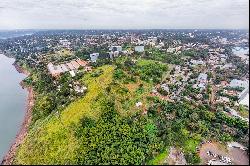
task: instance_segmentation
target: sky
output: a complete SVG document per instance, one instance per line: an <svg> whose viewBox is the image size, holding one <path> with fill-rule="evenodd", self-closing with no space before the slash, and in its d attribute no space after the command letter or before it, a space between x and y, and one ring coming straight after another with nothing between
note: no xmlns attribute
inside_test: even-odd
<svg viewBox="0 0 250 166"><path fill-rule="evenodd" d="M219 29L249 29L249 0L0 0L0 29Z"/></svg>

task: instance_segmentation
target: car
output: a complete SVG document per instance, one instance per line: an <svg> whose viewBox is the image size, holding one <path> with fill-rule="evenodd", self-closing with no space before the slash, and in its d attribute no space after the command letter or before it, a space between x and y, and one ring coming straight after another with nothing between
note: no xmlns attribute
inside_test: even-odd
<svg viewBox="0 0 250 166"><path fill-rule="evenodd" d="M222 157L221 154L220 156L219 154L218 157L221 161Z"/></svg>

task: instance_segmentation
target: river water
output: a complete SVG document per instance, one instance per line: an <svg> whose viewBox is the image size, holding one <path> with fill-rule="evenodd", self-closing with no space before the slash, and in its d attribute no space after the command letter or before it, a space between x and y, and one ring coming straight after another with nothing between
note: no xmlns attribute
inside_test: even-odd
<svg viewBox="0 0 250 166"><path fill-rule="evenodd" d="M25 78L25 75L17 72L15 68L12 64L14 63L14 59L8 58L0 53L0 163L12 144L20 128L25 115L26 103L27 96L28 94L26 90L21 87L19 83Z"/></svg>

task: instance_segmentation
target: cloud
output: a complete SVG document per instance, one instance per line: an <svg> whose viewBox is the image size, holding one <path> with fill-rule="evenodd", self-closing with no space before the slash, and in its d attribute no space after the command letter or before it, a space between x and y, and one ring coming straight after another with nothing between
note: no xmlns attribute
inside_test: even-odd
<svg viewBox="0 0 250 166"><path fill-rule="evenodd" d="M248 7L249 3L248 0L135 0L64 0L0 0L0 29L33 28L59 29L68 28L73 29L86 28L84 29L93 28L126 28L204 28L248 28L249 9Z"/></svg>

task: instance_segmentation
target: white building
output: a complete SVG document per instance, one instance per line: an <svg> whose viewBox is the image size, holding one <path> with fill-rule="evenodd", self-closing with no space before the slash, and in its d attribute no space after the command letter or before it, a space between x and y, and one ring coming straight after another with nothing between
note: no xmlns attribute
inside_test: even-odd
<svg viewBox="0 0 250 166"><path fill-rule="evenodd" d="M74 88L76 92L81 93L85 92L87 89L88 88L84 86L80 87L79 85L76 85Z"/></svg>
<svg viewBox="0 0 250 166"><path fill-rule="evenodd" d="M138 52L144 52L144 46L135 46L135 51Z"/></svg>
<svg viewBox="0 0 250 166"><path fill-rule="evenodd" d="M180 71L181 73L181 67L182 66L179 65L175 66L175 72L179 73Z"/></svg>
<svg viewBox="0 0 250 166"><path fill-rule="evenodd" d="M108 49L111 51L117 51L121 52L122 51L122 47L120 46L112 46Z"/></svg>
<svg viewBox="0 0 250 166"><path fill-rule="evenodd" d="M194 65L204 65L205 64L204 61L200 60L193 60L193 58L190 62Z"/></svg>
<svg viewBox="0 0 250 166"><path fill-rule="evenodd" d="M172 53L175 52L175 48L173 48L169 47L167 50L168 53Z"/></svg>
<svg viewBox="0 0 250 166"><path fill-rule="evenodd" d="M207 74L203 73L199 73L201 74L198 76L198 87L201 88L205 88L206 87L207 79Z"/></svg>
<svg viewBox="0 0 250 166"><path fill-rule="evenodd" d="M64 40L60 40L59 43L64 47L69 47L71 43L67 40L66 39Z"/></svg>
<svg viewBox="0 0 250 166"><path fill-rule="evenodd" d="M142 102L137 102L136 105L136 107L141 107L143 105Z"/></svg>
<svg viewBox="0 0 250 166"><path fill-rule="evenodd" d="M58 65L56 66L51 63L50 62L47 66L49 71L52 76L57 76L64 72L60 65Z"/></svg>
<svg viewBox="0 0 250 166"><path fill-rule="evenodd" d="M160 87L165 91L169 93L169 88L167 84L162 84Z"/></svg>
<svg viewBox="0 0 250 166"><path fill-rule="evenodd" d="M62 64L60 65L63 71L65 72L69 71L69 70L65 64Z"/></svg>
<svg viewBox="0 0 250 166"><path fill-rule="evenodd" d="M76 74L75 73L72 69L70 72L69 70L70 75L73 77L75 77Z"/></svg>
<svg viewBox="0 0 250 166"><path fill-rule="evenodd" d="M241 104L247 106L249 109L249 87L245 88L239 95L239 104Z"/></svg>
<svg viewBox="0 0 250 166"><path fill-rule="evenodd" d="M230 85L229 86L234 88L238 87L242 87L247 88L249 85L249 81L245 80L247 81L245 81L234 79L230 82Z"/></svg>
<svg viewBox="0 0 250 166"><path fill-rule="evenodd" d="M94 53L90 54L90 57L92 62L96 62L97 58L99 57L99 53Z"/></svg>
<svg viewBox="0 0 250 166"><path fill-rule="evenodd" d="M108 53L110 54L109 55L112 60L114 57L118 57L119 55L119 51L112 51Z"/></svg>
<svg viewBox="0 0 250 166"><path fill-rule="evenodd" d="M226 103L230 102L230 99L227 97L220 96L220 101L224 102L228 102Z"/></svg>

